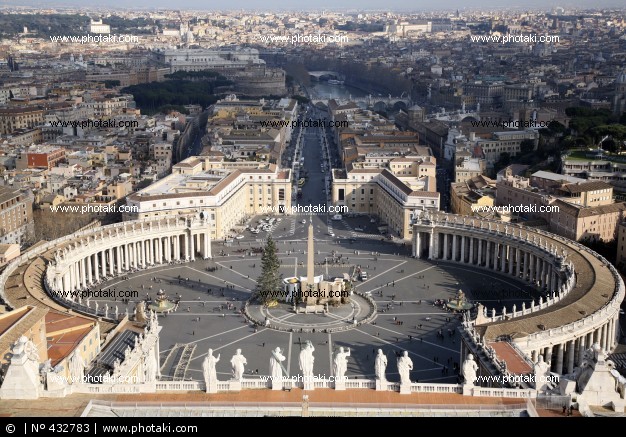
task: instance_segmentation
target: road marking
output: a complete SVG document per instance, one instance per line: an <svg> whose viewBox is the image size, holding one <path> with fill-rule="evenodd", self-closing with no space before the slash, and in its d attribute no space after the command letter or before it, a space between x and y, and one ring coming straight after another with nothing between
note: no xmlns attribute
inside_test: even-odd
<svg viewBox="0 0 626 437"><path fill-rule="evenodd" d="M381 272L374 276L369 279L371 281L375 279L377 277L385 274L392 270L401 266L405 264L408 261L403 261L399 264L397 264L382 272Z"/></svg>
<svg viewBox="0 0 626 437"><path fill-rule="evenodd" d="M332 346L332 342L331 333L328 333L328 340L329 358L330 370L330 374L332 377L334 373L333 364L332 360L333 360Z"/></svg>
<svg viewBox="0 0 626 437"><path fill-rule="evenodd" d="M186 267L199 273L203 274L219 281L223 281L224 283L232 285L243 289L252 293L253 290L250 289L246 287L235 283L230 281L224 281L224 279L215 276L188 266L186 266ZM239 274L240 276L245 277L245 275L241 274L240 273L233 270L227 269L233 272ZM225 268L224 266L217 262L215 263L219 265L223 268ZM251 280L252 282L256 283L256 281L250 278L246 278Z"/></svg>
<svg viewBox="0 0 626 437"><path fill-rule="evenodd" d="M293 333L291 332L290 331L289 336L288 350L287 361L287 375L285 376L289 377L290 376L291 356L292 351Z"/></svg>
<svg viewBox="0 0 626 437"><path fill-rule="evenodd" d="M434 343L427 341L420 341L420 343L424 343L437 347L451 351L455 353L459 353L457 349L453 349ZM403 337L407 334L402 333L383 327L376 325L376 327L393 333L396 334L401 337ZM417 342L417 337L416 340Z"/></svg>
<svg viewBox="0 0 626 437"><path fill-rule="evenodd" d="M246 325L242 326L225 331L206 337L186 343L187 344L197 343L218 336L232 332L238 330L248 327L250 326ZM171 348L166 350L161 350L160 353L170 352L174 348Z"/></svg>
<svg viewBox="0 0 626 437"><path fill-rule="evenodd" d="M355 329L355 331L360 332L371 337L375 338L379 341L387 344L394 347L395 348L404 351L406 350L398 346L393 343L368 333L359 329ZM409 350L407 350L408 354L413 355L439 366L439 368L444 367L442 364L437 363L430 359Z"/></svg>
<svg viewBox="0 0 626 437"><path fill-rule="evenodd" d="M401 278L394 280L395 282L399 282L406 279L419 274L436 267L435 265L434 265L427 268ZM383 288L387 288L389 287L384 287L384 285L380 286L368 291L364 291L358 290L364 293L372 293L376 290L379 290ZM375 277L374 277L370 279L369 278L368 282L372 281Z"/></svg>
<svg viewBox="0 0 626 437"><path fill-rule="evenodd" d="M258 331L253 333L238 339L238 340L229 343L218 347L217 348L213 348L213 351L218 351L224 348L256 335L266 330L264 329L260 331ZM208 354L203 354L201 355L190 360L190 361L194 361L207 355ZM245 326L248 327L248 325Z"/></svg>

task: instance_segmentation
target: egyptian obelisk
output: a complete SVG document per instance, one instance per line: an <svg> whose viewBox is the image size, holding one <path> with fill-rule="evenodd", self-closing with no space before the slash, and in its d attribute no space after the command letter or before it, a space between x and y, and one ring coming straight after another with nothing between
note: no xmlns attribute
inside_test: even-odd
<svg viewBox="0 0 626 437"><path fill-rule="evenodd" d="M307 285L312 288L314 285L314 232L311 217L308 229L307 255Z"/></svg>

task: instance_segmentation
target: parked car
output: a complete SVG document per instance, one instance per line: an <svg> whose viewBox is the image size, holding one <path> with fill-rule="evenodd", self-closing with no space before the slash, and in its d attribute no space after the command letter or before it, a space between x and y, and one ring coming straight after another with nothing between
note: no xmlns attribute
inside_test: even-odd
<svg viewBox="0 0 626 437"><path fill-rule="evenodd" d="M364 232L364 229L360 227L355 227L354 230L358 232Z"/></svg>

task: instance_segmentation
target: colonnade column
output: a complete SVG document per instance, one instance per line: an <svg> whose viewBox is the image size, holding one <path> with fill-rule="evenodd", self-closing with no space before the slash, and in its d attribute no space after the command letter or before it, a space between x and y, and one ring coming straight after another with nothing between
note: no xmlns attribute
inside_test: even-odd
<svg viewBox="0 0 626 437"><path fill-rule="evenodd" d="M567 342L567 373L569 374L573 373L574 365L575 350L574 346L574 342L575 341L571 340Z"/></svg>
<svg viewBox="0 0 626 437"><path fill-rule="evenodd" d="M529 274L529 253L526 251L524 251L523 271L522 279L527 279Z"/></svg>
<svg viewBox="0 0 626 437"><path fill-rule="evenodd" d="M108 250L109 256L109 272L110 276L113 276L114 274L114 270L115 264L113 248L109 248Z"/></svg>
<svg viewBox="0 0 626 437"><path fill-rule="evenodd" d="M452 239L452 254L451 259L452 261L456 261L457 249L457 239L458 237L454 234L451 235Z"/></svg>
<svg viewBox="0 0 626 437"><path fill-rule="evenodd" d="M92 258L90 254L87 258L86 262L87 264L87 270L88 280L89 284L93 284L92 265Z"/></svg>
<svg viewBox="0 0 626 437"><path fill-rule="evenodd" d="M465 258L466 259L465 255L466 239L468 237L463 236L460 236L461 240L461 249L460 260L458 260L462 263L464 263L466 262Z"/></svg>
<svg viewBox="0 0 626 437"><path fill-rule="evenodd" d="M204 245L205 243L204 250L204 257L207 258L212 258L209 231L204 232ZM444 244L444 250L446 249Z"/></svg>
<svg viewBox="0 0 626 437"><path fill-rule="evenodd" d="M123 261L122 250L122 246L118 246L116 247L117 265L116 263L117 269L117 273L119 276L122 272L123 268L123 264L122 259Z"/></svg>

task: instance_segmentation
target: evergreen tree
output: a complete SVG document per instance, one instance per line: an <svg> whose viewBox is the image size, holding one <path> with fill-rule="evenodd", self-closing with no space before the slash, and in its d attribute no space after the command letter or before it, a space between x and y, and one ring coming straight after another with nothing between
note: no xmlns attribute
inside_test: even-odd
<svg viewBox="0 0 626 437"><path fill-rule="evenodd" d="M282 276L279 271L280 264L277 254L277 249L275 243L269 235L261 260L262 271L257 281L256 296L264 304L265 304L277 298L282 289Z"/></svg>

